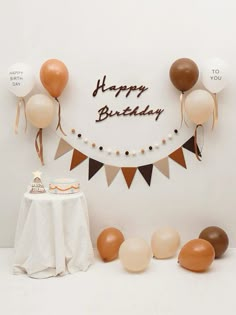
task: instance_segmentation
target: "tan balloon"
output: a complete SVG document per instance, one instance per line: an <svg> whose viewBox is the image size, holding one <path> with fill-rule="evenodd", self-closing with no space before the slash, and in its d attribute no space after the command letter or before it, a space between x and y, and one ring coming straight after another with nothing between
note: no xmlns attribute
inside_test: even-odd
<svg viewBox="0 0 236 315"><path fill-rule="evenodd" d="M34 126L38 128L44 128L48 126L52 121L55 113L55 105L52 99L49 97L45 95L41 94L37 94L35 95L31 96L26 105L26 112L27 120Z"/></svg>
<svg viewBox="0 0 236 315"><path fill-rule="evenodd" d="M178 232L174 229L170 227L165 227L158 230L153 233L151 241L151 245L153 253L154 256L159 259L164 259L168 258L173 257L176 253L180 244L180 236Z"/></svg>
<svg viewBox="0 0 236 315"><path fill-rule="evenodd" d="M182 248L179 254L178 259L179 264L183 267L192 271L199 272L205 271L211 265L214 260L215 256L215 251L211 243L203 239L193 239L185 244Z"/></svg>
<svg viewBox="0 0 236 315"><path fill-rule="evenodd" d="M68 70L64 63L62 61L55 59L48 59L42 66L40 70L40 79L43 85L52 97L56 98L60 96L66 85L68 81L69 75Z"/></svg>
<svg viewBox="0 0 236 315"><path fill-rule="evenodd" d="M212 115L214 108L214 101L213 97L208 91L202 90L198 89L200 90L195 90L188 94L185 100L185 110L190 120L197 125L202 124L208 121L209 117Z"/></svg>
<svg viewBox="0 0 236 315"><path fill-rule="evenodd" d="M120 247L119 253L119 257L124 268L131 272L140 272L145 270L148 266L150 262L152 255L151 249L149 245L148 245L146 241L140 238L132 238L124 241Z"/></svg>

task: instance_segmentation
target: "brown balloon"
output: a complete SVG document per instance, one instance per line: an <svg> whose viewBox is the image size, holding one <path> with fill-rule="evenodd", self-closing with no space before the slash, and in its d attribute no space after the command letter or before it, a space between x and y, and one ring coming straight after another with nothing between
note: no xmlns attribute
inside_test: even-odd
<svg viewBox="0 0 236 315"><path fill-rule="evenodd" d="M211 226L206 228L200 233L199 238L202 239L206 240L210 242L214 248L215 252L215 258L219 258L220 257L224 254L227 249L229 244L229 240L227 235L225 231L222 229L216 226Z"/></svg>
<svg viewBox="0 0 236 315"><path fill-rule="evenodd" d="M199 76L199 72L198 67L195 62L190 59L186 58L182 58L177 60L172 64L172 65L170 69L169 74L171 81L175 87L183 93L183 92L187 91L193 87L196 83L197 81Z"/></svg>
<svg viewBox="0 0 236 315"><path fill-rule="evenodd" d="M212 263L214 260L215 256L215 252L213 247L208 241L201 239L195 239L186 243L182 248L180 252L178 257L178 261L182 267L192 271L199 272L205 271Z"/></svg>
<svg viewBox="0 0 236 315"><path fill-rule="evenodd" d="M50 59L45 62L42 66L40 70L40 79L43 85L52 97L57 98L60 96L66 85L68 81L69 74L67 68L63 62L59 60L55 59Z"/></svg>
<svg viewBox="0 0 236 315"><path fill-rule="evenodd" d="M117 258L119 253L119 249L121 245L124 241L124 237L122 233L117 229L113 227L111 227L102 231L99 236L97 240L97 248L100 255L104 262L109 262Z"/></svg>

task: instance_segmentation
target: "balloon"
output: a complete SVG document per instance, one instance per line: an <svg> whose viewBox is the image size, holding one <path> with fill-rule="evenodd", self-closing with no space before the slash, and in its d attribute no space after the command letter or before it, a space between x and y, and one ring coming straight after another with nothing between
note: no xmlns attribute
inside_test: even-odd
<svg viewBox="0 0 236 315"><path fill-rule="evenodd" d="M28 94L30 93L34 86L35 82L35 80L33 72L30 66L26 64L22 63L15 63L8 68L8 89L14 94L18 97L24 97Z"/></svg>
<svg viewBox="0 0 236 315"><path fill-rule="evenodd" d="M113 227L111 227L102 231L99 236L97 240L97 248L100 255L102 259L106 262L112 261L113 260L117 258L118 256L119 249L124 240L124 237L122 233L117 229Z"/></svg>
<svg viewBox="0 0 236 315"><path fill-rule="evenodd" d="M53 119L55 111L55 107L54 103L51 98L45 95L41 94L35 94L29 99L26 105L26 115L31 124L38 128L44 128L48 126L51 122Z"/></svg>
<svg viewBox="0 0 236 315"><path fill-rule="evenodd" d="M225 231L222 229L216 226L211 226L206 228L200 233L199 237L200 239L204 239L210 242L214 248L215 252L215 257L218 258L222 256L224 254L228 247L229 241L228 237Z"/></svg>
<svg viewBox="0 0 236 315"><path fill-rule="evenodd" d="M212 114L214 109L214 100L212 96L208 91L202 90L198 89L200 90L195 90L189 93L186 98L185 101L185 110L190 120L196 124L197 125L205 123L209 118Z"/></svg>
<svg viewBox="0 0 236 315"><path fill-rule="evenodd" d="M214 58L214 59L209 60L204 66L202 70L202 82L206 89L207 89L212 93L217 93L224 89L227 83L228 67L226 63L222 60L218 58Z"/></svg>
<svg viewBox="0 0 236 315"><path fill-rule="evenodd" d="M180 252L178 257L178 261L182 267L183 267L192 271L201 272L201 271L205 271L212 263L215 257L215 252L213 247L208 241L201 239L195 239L186 243L182 248Z"/></svg>
<svg viewBox="0 0 236 315"><path fill-rule="evenodd" d="M176 88L182 92L188 91L190 89L195 85L197 81L199 76L199 72L198 67L195 62L190 59L186 58L183 58L176 60L172 65L169 72L170 79L173 84Z"/></svg>
<svg viewBox="0 0 236 315"><path fill-rule="evenodd" d="M132 239L125 240L120 247L119 253L119 257L124 268L131 272L140 272L145 270L149 264L151 259L152 255L151 249L145 240L138 238L130 238Z"/></svg>
<svg viewBox="0 0 236 315"><path fill-rule="evenodd" d="M151 245L153 253L153 254L156 258L161 259L169 258L175 255L178 248L180 244L180 237L178 232L172 228L170 227L166 227L158 230L153 233L151 241Z"/></svg>
<svg viewBox="0 0 236 315"><path fill-rule="evenodd" d="M40 70L40 78L43 85L52 97L56 98L60 96L66 85L68 81L68 76L69 76L67 68L63 62L59 60L55 59L50 59L45 62L42 66Z"/></svg>

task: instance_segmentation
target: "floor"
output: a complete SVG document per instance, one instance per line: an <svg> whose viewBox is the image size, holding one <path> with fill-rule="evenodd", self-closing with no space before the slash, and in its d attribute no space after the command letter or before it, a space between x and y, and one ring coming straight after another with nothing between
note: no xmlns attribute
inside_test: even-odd
<svg viewBox="0 0 236 315"><path fill-rule="evenodd" d="M83 315L157 315L236 315L236 249L230 249L224 257L215 261L208 272L202 273L189 272L178 265L176 258L165 260L152 260L148 270L139 274L132 274L123 270L119 260L105 264L98 258L87 272L82 272L58 278L52 278L40 280L32 279L24 275L16 276L11 274L11 268L13 260L13 249L0 249L0 314L5 315L68 315L72 314Z"/></svg>

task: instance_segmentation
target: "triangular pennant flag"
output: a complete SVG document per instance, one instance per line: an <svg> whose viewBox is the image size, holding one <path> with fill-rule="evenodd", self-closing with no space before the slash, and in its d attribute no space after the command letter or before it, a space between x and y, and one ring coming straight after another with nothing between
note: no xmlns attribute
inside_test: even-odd
<svg viewBox="0 0 236 315"><path fill-rule="evenodd" d="M184 148L193 153L195 153L194 142L194 136L193 136L183 144L183 148ZM201 158L201 153L197 144L197 153Z"/></svg>
<svg viewBox="0 0 236 315"><path fill-rule="evenodd" d="M110 185L113 181L120 169L120 167L113 166L109 165L105 165L105 170L107 182L108 186L110 186Z"/></svg>
<svg viewBox="0 0 236 315"><path fill-rule="evenodd" d="M182 147L179 148L168 156L177 163L181 165L183 167L187 169L187 168L184 156Z"/></svg>
<svg viewBox="0 0 236 315"><path fill-rule="evenodd" d="M89 158L89 179L88 177L89 181L100 169L104 164L98 161L91 158Z"/></svg>
<svg viewBox="0 0 236 315"><path fill-rule="evenodd" d="M136 167L123 167L121 168L126 182L128 187L129 189L131 185L137 169Z"/></svg>
<svg viewBox="0 0 236 315"><path fill-rule="evenodd" d="M150 165L146 165L138 167L139 170L142 175L149 186L150 186L151 182L153 168L153 164L148 164Z"/></svg>
<svg viewBox="0 0 236 315"><path fill-rule="evenodd" d="M80 164L85 160L88 158L88 157L81 152L75 149L74 149L72 158L71 163L70 170L74 169L74 168Z"/></svg>
<svg viewBox="0 0 236 315"><path fill-rule="evenodd" d="M63 139L61 138L59 143L58 146L54 159L55 160L62 156L73 149L73 147Z"/></svg>
<svg viewBox="0 0 236 315"><path fill-rule="evenodd" d="M168 157L166 157L154 163L154 166L164 175L169 178L169 162Z"/></svg>

